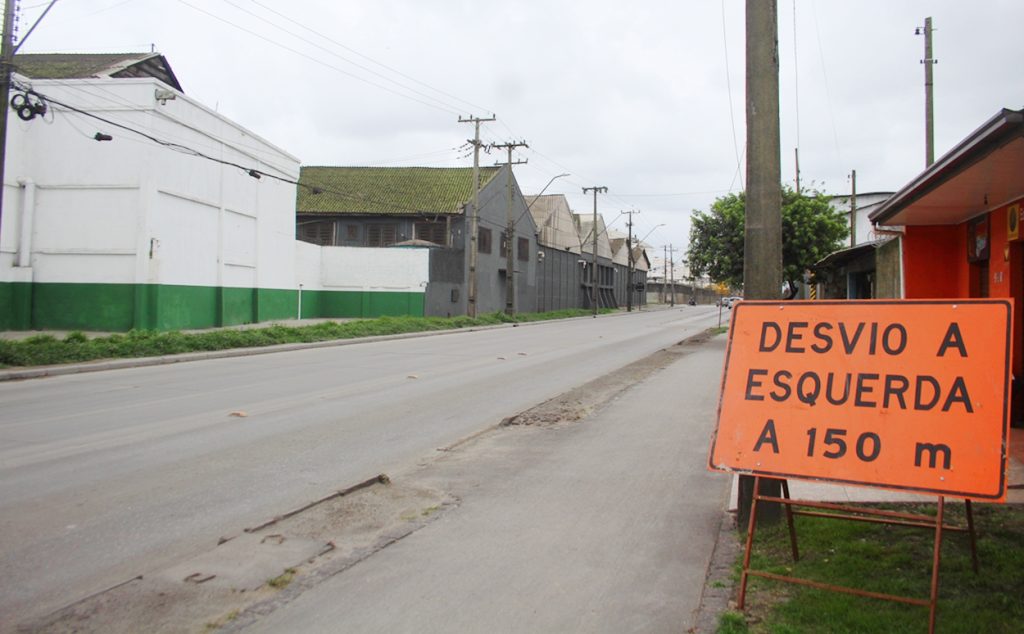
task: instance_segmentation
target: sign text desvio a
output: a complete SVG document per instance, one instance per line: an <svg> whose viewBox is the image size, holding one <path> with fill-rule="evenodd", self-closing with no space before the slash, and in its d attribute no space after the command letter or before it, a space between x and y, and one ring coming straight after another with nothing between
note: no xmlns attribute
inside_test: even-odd
<svg viewBox="0 0 1024 634"><path fill-rule="evenodd" d="M1009 422L1010 349L1012 318L1011 300L957 300L739 302L733 309L717 427L711 447L709 468L775 477L813 479L991 501L1005 501Z"/></svg>

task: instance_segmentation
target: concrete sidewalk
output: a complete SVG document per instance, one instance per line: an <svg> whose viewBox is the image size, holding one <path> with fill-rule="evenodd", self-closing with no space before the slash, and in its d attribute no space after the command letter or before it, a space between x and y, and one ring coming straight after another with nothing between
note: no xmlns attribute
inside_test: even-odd
<svg viewBox="0 0 1024 634"><path fill-rule="evenodd" d="M595 414L576 422L504 427L484 435L412 473L392 475L393 482L412 481L454 494L460 502L423 528L314 587L244 629L248 632L686 632L694 623L727 500L730 478L706 470L706 455L717 402L717 389L707 389L720 376L725 340L720 337L699 346L644 381L627 390Z"/></svg>

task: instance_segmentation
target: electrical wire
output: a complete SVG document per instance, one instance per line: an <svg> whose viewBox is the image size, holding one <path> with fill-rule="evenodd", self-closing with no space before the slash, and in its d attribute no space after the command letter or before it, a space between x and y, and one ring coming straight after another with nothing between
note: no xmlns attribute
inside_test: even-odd
<svg viewBox="0 0 1024 634"><path fill-rule="evenodd" d="M436 102L445 108L458 109L454 106L428 94L405 85L383 74L347 58L325 47L310 41L277 23L240 6L231 0L220 0L226 4L271 26L309 45L317 48L341 60L377 77L400 87L422 97Z"/></svg>
<svg viewBox="0 0 1024 634"><path fill-rule="evenodd" d="M90 84L86 86L79 82L64 80L45 80L51 83L100 101L110 103L114 107L122 110L155 116L152 110L140 106L136 103L128 100L122 96L99 85ZM222 145L227 146L240 153L263 163L272 164L272 160L267 159L265 150L259 147L234 140L228 140L180 121L173 119L178 125L183 126L204 137L198 143L211 152L219 151ZM193 137L186 137L165 132L165 136L175 140L188 141L194 144L198 140ZM113 119L115 123L127 124L122 120Z"/></svg>
<svg viewBox="0 0 1024 634"><path fill-rule="evenodd" d="M727 39L725 0L721 0L722 28L725 66L730 116L730 122L732 131L734 152L737 166L736 175L742 171L742 161L736 131L735 118L731 85L731 77L729 61L729 53ZM743 184L742 175L740 175L740 188L743 189ZM732 188L732 184L730 184L730 192ZM735 182L735 175L733 181Z"/></svg>
<svg viewBox="0 0 1024 634"><path fill-rule="evenodd" d="M797 48L797 0L792 0L793 16L793 47L794 69L794 94L796 127L796 148L799 149L800 145L800 120L799 97L799 60Z"/></svg>
<svg viewBox="0 0 1024 634"><path fill-rule="evenodd" d="M345 45L318 31L291 18L256 0L249 0L254 4L287 21L337 46L354 54L399 76L445 96L484 112L493 112L487 109L414 78L392 67L382 63L350 47Z"/></svg>
<svg viewBox="0 0 1024 634"><path fill-rule="evenodd" d="M814 21L820 60L830 118L834 140L838 157L842 162L842 153L840 147L836 123L832 105L832 101L827 74L825 60L821 38L819 25L816 12L816 5L812 2L812 14Z"/></svg>
<svg viewBox="0 0 1024 634"><path fill-rule="evenodd" d="M196 11L255 37L344 75L393 94L418 103L457 116L463 113L448 107L437 105L398 91L389 87L372 81L328 63L322 60L246 28L231 22L224 18L191 4L185 0L178 0L178 2Z"/></svg>

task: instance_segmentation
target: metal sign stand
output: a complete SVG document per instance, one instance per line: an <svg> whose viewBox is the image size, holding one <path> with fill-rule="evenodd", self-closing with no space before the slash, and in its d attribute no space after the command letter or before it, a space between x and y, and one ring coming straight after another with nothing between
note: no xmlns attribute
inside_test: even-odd
<svg viewBox="0 0 1024 634"><path fill-rule="evenodd" d="M929 634L934 634L938 596L940 553L943 531L965 532L969 533L973 570L978 573L978 563L976 541L971 501L965 499L967 527L944 524L945 496L938 496L937 516L922 515L848 506L838 504L790 499L788 481L782 480L783 498L759 495L761 476L755 476L754 492L749 521L738 602L738 610L744 610L747 583L750 575L837 592L902 603L929 607ZM874 592L750 569L751 553L756 526L758 501L779 503L785 507L793 560L799 561L799 553L793 516L800 515L932 529L935 533L930 598L924 599ZM793 510L793 506L836 511L832 514L816 511Z"/></svg>

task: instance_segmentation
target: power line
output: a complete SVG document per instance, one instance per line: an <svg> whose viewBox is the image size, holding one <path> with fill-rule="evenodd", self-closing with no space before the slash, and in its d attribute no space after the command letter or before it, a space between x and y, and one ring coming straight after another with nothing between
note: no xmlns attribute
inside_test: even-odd
<svg viewBox="0 0 1024 634"><path fill-rule="evenodd" d="M733 105L733 99L731 87L731 77L729 61L729 53L727 41L727 35L725 5L725 0L721 0L723 41L726 76L730 116L730 122L732 131L734 152L737 166L736 170L736 174L740 174L742 161L736 132L735 117ZM740 175L740 188L743 189L742 175ZM732 188L732 184L730 184L730 191Z"/></svg>
<svg viewBox="0 0 1024 634"><path fill-rule="evenodd" d="M492 110L479 106L412 77L374 59L352 48L341 43L318 31L291 18L256 0L249 1L280 17L330 42L399 76L409 80L445 96L456 100L470 106L475 110L493 112Z"/></svg>
<svg viewBox="0 0 1024 634"><path fill-rule="evenodd" d="M329 186L311 185L295 179L279 176L257 168L212 156L189 146L159 138L151 134L95 114L55 99L26 87L18 86L26 93L77 114L96 120L142 137L162 147L181 153L239 169L251 177L258 179L265 177L304 188L314 194L329 193L348 200L381 205L388 208L419 215L436 215L437 212L403 206L392 201L385 201L364 196L355 195Z"/></svg>
<svg viewBox="0 0 1024 634"><path fill-rule="evenodd" d="M223 18L182 0L178 0L178 2L194 10L267 42L288 51L342 74L380 89L429 107L456 115L461 114L456 110L428 102L364 78L286 45L246 28L231 22Z"/></svg>
<svg viewBox="0 0 1024 634"><path fill-rule="evenodd" d="M837 128L834 115L825 62L825 58L822 45L819 26L816 11L816 4L812 3L812 14L814 22L823 78L824 82L830 120L832 127L833 135L838 157L842 160L842 155L839 142Z"/></svg>
<svg viewBox="0 0 1024 634"><path fill-rule="evenodd" d="M310 41L299 35L268 19L240 6L231 0L221 0L225 3L293 37L305 43L315 47L337 58L362 70L420 96L434 101L446 107L455 107L452 105L423 92L407 86L383 74L349 59L325 47Z"/></svg>

